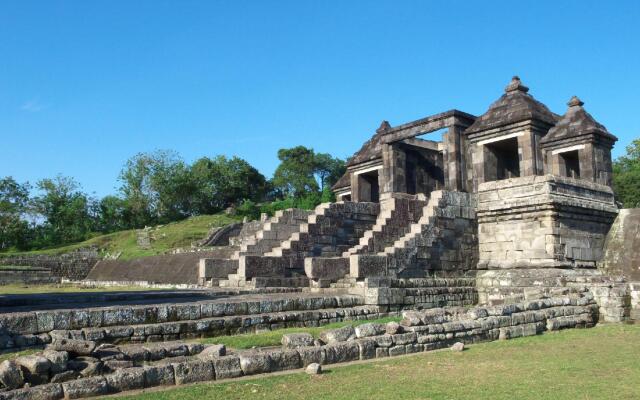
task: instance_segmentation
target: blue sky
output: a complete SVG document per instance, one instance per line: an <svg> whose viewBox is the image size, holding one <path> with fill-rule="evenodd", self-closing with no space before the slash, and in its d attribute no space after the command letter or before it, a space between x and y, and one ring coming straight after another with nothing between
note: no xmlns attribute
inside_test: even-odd
<svg viewBox="0 0 640 400"><path fill-rule="evenodd" d="M383 118L395 125L454 108L479 116L501 93L513 74L520 76L532 95L558 113L564 113L570 96L579 95L589 112L619 138L613 156L623 154L625 146L640 135L640 1L386 1L47 1L5 0L0 5L0 176L10 175L23 182L61 174L75 177L87 191L102 196L116 191L118 174L126 159L138 152L166 149L177 150L186 161L219 154L242 156L269 178L277 164L276 149L300 144L345 158L353 153L375 130Z"/></svg>

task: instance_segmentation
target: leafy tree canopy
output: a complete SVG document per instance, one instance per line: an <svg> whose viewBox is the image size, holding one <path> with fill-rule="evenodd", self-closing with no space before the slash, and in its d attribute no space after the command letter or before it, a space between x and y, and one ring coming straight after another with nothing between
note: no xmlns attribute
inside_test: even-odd
<svg viewBox="0 0 640 400"><path fill-rule="evenodd" d="M633 208L640 207L640 139L635 139L626 149L626 155L620 157L613 162L613 182L614 190L619 201L622 202L625 208Z"/></svg>

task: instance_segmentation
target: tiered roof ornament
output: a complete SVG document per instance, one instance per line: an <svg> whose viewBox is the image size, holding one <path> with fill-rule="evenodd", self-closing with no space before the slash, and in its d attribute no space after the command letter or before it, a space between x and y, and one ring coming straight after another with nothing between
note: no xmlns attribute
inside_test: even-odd
<svg viewBox="0 0 640 400"><path fill-rule="evenodd" d="M505 93L496 101L491 105L486 113L477 118L475 122L465 131L468 133L479 132L525 121L534 121L540 123L546 127L553 126L560 117L553 113L544 105L528 94L529 88L523 84L518 76L514 76L510 82L505 88Z"/></svg>
<svg viewBox="0 0 640 400"><path fill-rule="evenodd" d="M608 142L612 145L617 139L615 136L608 132L606 128L595 120L583 107L584 103L577 96L573 96L567 104L568 108L566 113L554 127L550 129L547 135L541 140L541 144L546 145L561 141L566 141L579 142L581 138L588 141L598 140Z"/></svg>

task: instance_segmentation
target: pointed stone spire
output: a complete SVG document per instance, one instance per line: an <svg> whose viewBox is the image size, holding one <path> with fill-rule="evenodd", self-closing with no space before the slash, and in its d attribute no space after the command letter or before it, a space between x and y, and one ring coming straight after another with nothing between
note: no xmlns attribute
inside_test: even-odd
<svg viewBox="0 0 640 400"><path fill-rule="evenodd" d="M523 85L519 77L514 75L510 83L506 86L505 91L507 93L511 93L519 91L522 92L527 93L529 89L529 88Z"/></svg>
<svg viewBox="0 0 640 400"><path fill-rule="evenodd" d="M585 104L576 96L573 96L567 104L570 107L581 107Z"/></svg>
<svg viewBox="0 0 640 400"><path fill-rule="evenodd" d="M388 121L384 120L383 120L380 125L376 132L380 132L385 131L391 129L391 127Z"/></svg>

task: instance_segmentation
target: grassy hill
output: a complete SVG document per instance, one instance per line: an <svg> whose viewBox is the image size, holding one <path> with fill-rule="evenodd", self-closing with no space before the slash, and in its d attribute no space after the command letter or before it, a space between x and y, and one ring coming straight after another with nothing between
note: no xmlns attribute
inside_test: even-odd
<svg viewBox="0 0 640 400"><path fill-rule="evenodd" d="M12 255L19 254L60 254L91 246L95 246L102 252L113 254L121 253L119 259L129 259L166 253L174 249L188 247L195 241L203 239L211 227L222 226L239 221L239 217L229 216L225 214L217 214L192 217L181 221L153 227L150 232L152 239L150 249L142 249L137 244L137 235L136 230L126 230L93 237L85 241L69 245L58 247L21 253L7 253Z"/></svg>

